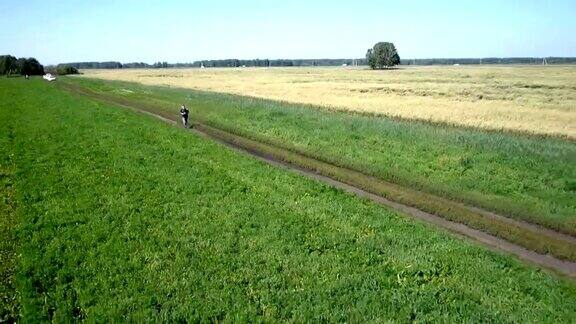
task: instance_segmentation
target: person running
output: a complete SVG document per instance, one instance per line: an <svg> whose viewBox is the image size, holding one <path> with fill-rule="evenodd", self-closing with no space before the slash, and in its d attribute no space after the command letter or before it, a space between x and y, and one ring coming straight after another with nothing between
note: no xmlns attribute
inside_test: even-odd
<svg viewBox="0 0 576 324"><path fill-rule="evenodd" d="M189 111L184 104L182 106L181 104L180 114L182 118L183 127L188 128L188 121Z"/></svg>

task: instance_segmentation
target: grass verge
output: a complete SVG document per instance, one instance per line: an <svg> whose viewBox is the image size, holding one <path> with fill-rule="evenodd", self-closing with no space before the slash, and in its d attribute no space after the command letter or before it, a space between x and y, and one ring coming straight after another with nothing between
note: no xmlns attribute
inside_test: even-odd
<svg viewBox="0 0 576 324"><path fill-rule="evenodd" d="M11 127L1 127L0 130L0 323L7 322L17 322L19 314L19 310L18 293L16 289L16 274L18 242L15 231L18 223L14 194L13 184L15 173L15 167L13 163L14 153L12 150L14 147L14 135Z"/></svg>

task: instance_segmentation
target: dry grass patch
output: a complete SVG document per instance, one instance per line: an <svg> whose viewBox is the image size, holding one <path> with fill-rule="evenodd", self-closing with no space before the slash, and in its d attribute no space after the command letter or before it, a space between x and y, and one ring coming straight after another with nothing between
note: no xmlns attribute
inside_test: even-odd
<svg viewBox="0 0 576 324"><path fill-rule="evenodd" d="M336 109L343 109L411 119L425 120L486 129L501 129L531 133L563 136L576 138L576 66L496 66L492 67L462 66L457 67L422 67L385 71L344 68L273 68L221 69L142 69L120 70L84 70L84 76L113 80L131 81L149 85L162 85L242 95L290 102L316 105Z"/></svg>

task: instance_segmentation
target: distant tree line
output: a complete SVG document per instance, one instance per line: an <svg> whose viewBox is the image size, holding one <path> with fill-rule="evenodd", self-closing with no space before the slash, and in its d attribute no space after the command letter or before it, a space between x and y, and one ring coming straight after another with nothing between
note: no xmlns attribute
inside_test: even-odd
<svg viewBox="0 0 576 324"><path fill-rule="evenodd" d="M224 59L222 60L207 60L197 61L190 63L178 63L158 62L151 64L141 62L123 63L113 61L109 62L81 62L65 63L64 65L73 67L77 69L110 69L133 68L170 68L193 67L240 67L244 66L249 67L278 67L301 66L340 66L344 64L349 65L366 65L365 59L295 59L291 60L287 59L279 59L275 60L263 59L252 59L248 60L230 59Z"/></svg>
<svg viewBox="0 0 576 324"><path fill-rule="evenodd" d="M110 61L108 62L81 62L67 63L61 64L68 66L73 67L77 69L118 69L123 68L123 64L119 62Z"/></svg>
<svg viewBox="0 0 576 324"><path fill-rule="evenodd" d="M9 55L0 55L0 75L44 75L44 67L34 58L17 58L13 56Z"/></svg>
<svg viewBox="0 0 576 324"><path fill-rule="evenodd" d="M54 66L53 65L45 67L45 71L48 73L59 75L68 75L79 74L79 73L78 69L72 66L70 66L66 64L61 64Z"/></svg>
<svg viewBox="0 0 576 324"><path fill-rule="evenodd" d="M207 68L216 67L298 67L355 65L362 66L368 65L367 58L360 58L358 59L279 59L274 60L264 59L258 59L242 60L238 59L206 60L197 61L190 63L178 63L158 62L151 64L141 62L123 63L113 61L109 62L87 62L65 63L64 65L73 67L77 69L111 69L134 68L177 68L194 67L198 68L203 66ZM542 64L544 58L528 57L522 58L444 58L422 59L400 59L400 65L451 65L458 64L462 65L469 64ZM576 64L576 57L546 57L546 64Z"/></svg>
<svg viewBox="0 0 576 324"><path fill-rule="evenodd" d="M365 64L364 60L346 59L278 59L274 60L264 59L252 59L248 60L230 59L226 59L224 60L207 60L197 61L193 63L193 67L243 67L241 66L250 67L284 67L329 66L353 65L356 61L358 65L363 65Z"/></svg>
<svg viewBox="0 0 576 324"><path fill-rule="evenodd" d="M576 57L547 57L543 58L529 57L518 57L500 58L491 57L487 58L444 58L422 59L402 59L400 65L451 65L458 64L462 65L471 64L543 64L544 62L548 64L576 64Z"/></svg>
<svg viewBox="0 0 576 324"><path fill-rule="evenodd" d="M64 75L79 74L79 72L77 68L70 66L63 64L65 65L59 64L61 65L56 66L56 74L60 75Z"/></svg>

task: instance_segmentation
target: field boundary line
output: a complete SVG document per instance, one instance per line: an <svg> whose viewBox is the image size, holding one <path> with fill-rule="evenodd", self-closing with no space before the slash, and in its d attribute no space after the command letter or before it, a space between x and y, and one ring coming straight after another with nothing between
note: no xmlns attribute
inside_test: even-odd
<svg viewBox="0 0 576 324"><path fill-rule="evenodd" d="M197 122L192 131L203 137L218 141L233 149L250 155L270 164L293 170L310 178L324 182L348 192L400 211L413 217L449 230L457 234L474 240L492 249L506 252L515 255L520 259L558 272L571 277L576 277L576 262L568 261L555 257L559 254L566 259L570 259L570 252L576 253L576 238L548 229L511 219L473 207L396 185L366 175L357 171L337 166L277 147L250 139ZM444 208L453 214L470 212L476 215L478 223L473 227L445 216L441 217L417 207L404 203L402 196L413 194L440 200L431 202L445 204ZM97 100L131 109L159 119L173 125L177 124L175 116L156 113L145 109L134 103L114 97L106 96L76 85L64 83L63 88L74 93L90 97ZM528 248L524 245L497 234L490 233L490 229L482 228L482 219L487 217L504 226L504 234L512 232L529 233L528 238L537 240L541 235L550 239L543 246L533 245ZM369 185L357 184L358 180L369 180ZM562 255L564 250L568 251L569 255Z"/></svg>

